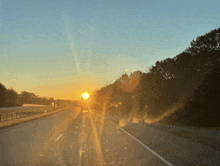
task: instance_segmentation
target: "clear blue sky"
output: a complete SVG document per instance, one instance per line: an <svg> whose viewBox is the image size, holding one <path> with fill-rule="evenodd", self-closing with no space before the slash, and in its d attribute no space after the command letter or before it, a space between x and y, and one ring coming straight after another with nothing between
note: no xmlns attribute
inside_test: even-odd
<svg viewBox="0 0 220 166"><path fill-rule="evenodd" d="M145 71L158 60L162 60L169 57L172 58L186 49L190 44L191 40L212 30L219 27L220 23L220 0L214 0L206 1L198 0L194 1L190 0L183 1L177 0L135 0L70 0L30 0L0 0L0 82L4 84L7 88L11 87L19 93L22 91L29 91L41 96L68 99L78 99L80 94L85 91L91 93L94 89L99 88L107 83L112 83L124 73L127 68L129 73L138 70Z"/></svg>

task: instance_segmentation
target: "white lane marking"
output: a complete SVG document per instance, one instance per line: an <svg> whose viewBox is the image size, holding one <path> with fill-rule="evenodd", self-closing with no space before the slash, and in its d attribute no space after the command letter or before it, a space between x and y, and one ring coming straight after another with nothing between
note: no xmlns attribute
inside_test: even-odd
<svg viewBox="0 0 220 166"><path fill-rule="evenodd" d="M57 141L64 135L62 134L55 140Z"/></svg>
<svg viewBox="0 0 220 166"><path fill-rule="evenodd" d="M164 158L155 152L143 143L139 140L127 132L123 129L113 122L109 120L107 121L109 121L119 128L134 139L135 140L147 149L152 153L155 155L165 163L170 166L175 166L169 162Z"/></svg>

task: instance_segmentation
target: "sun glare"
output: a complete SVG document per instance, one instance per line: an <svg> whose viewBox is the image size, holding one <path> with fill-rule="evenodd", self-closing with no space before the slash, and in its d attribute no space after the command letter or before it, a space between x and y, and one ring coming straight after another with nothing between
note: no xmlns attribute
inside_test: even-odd
<svg viewBox="0 0 220 166"><path fill-rule="evenodd" d="M89 94L85 92L82 96L83 96L84 99L88 99L89 95Z"/></svg>

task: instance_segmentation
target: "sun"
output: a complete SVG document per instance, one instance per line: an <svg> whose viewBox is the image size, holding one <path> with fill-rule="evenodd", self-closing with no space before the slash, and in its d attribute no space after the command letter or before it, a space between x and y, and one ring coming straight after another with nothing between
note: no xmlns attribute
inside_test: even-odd
<svg viewBox="0 0 220 166"><path fill-rule="evenodd" d="M82 96L84 99L88 99L89 95L87 92L84 92Z"/></svg>

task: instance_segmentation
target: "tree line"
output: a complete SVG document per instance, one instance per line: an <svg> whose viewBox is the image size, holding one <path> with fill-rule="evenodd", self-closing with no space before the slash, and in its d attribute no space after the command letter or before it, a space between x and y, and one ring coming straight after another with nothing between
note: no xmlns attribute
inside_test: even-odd
<svg viewBox="0 0 220 166"><path fill-rule="evenodd" d="M52 98L40 97L35 95L34 93L23 91L19 94L12 88L8 89L1 83L0 84L0 107L16 107L21 106L24 104L33 104L46 105L50 105L53 101L57 106L66 105L74 105L74 102L70 100L64 100L58 99L56 100Z"/></svg>
<svg viewBox="0 0 220 166"><path fill-rule="evenodd" d="M90 107L97 111L101 111L104 105L105 105L107 111L120 115L129 116L132 114L142 117L147 116L152 119L156 119L161 116L164 115L176 105L182 105L178 113L177 118L179 122L183 115L189 120L193 115L195 120L202 116L207 119L215 118L210 115L218 115L219 118L219 111L215 111L220 102L216 101L219 99L219 81L220 51L220 29L215 29L204 35L198 37L190 43L190 47L173 58L169 58L156 62L154 66L149 67L149 72L145 73L139 71L129 74L131 75L124 74L112 84L106 86L96 91L91 96L91 100ZM203 113L201 109L201 103L204 106Z"/></svg>

